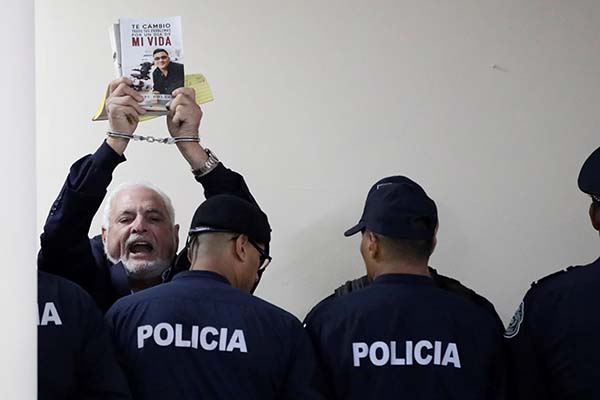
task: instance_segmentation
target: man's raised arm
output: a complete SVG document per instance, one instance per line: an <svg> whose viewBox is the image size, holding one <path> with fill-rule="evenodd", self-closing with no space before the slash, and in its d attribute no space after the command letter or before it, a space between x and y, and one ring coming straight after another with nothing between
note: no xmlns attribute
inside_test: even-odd
<svg viewBox="0 0 600 400"><path fill-rule="evenodd" d="M112 179L112 174L117 165L126 160L123 154L128 144L128 139L108 137L94 154L87 155L77 161L72 165L66 180L48 215L41 238L41 248L38 258L38 266L41 270L59 275L78 283L92 294L99 280L106 280L105 257L93 253L88 236L92 221L106 194L106 190ZM136 129L140 115L146 112L136 103L143 98L128 86L132 83L126 77L110 82L106 103L111 131L132 134Z"/></svg>
<svg viewBox="0 0 600 400"><path fill-rule="evenodd" d="M204 148L197 142L178 142L177 147L190 166L197 181L203 185L206 198L221 194L231 194L242 198L255 204L257 204L241 175L223 166L212 152ZM198 135L198 129L202 113L201 109L195 102L195 91L191 88L179 88L172 93L174 97L167 118L167 125L172 138Z"/></svg>

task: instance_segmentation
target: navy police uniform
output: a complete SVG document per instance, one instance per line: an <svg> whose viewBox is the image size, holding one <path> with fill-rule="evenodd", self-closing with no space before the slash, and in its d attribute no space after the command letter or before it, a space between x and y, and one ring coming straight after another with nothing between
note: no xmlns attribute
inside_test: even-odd
<svg viewBox="0 0 600 400"><path fill-rule="evenodd" d="M118 165L126 160L124 156L118 154L104 141L95 153L84 157L74 163L64 184L48 215L41 238L41 249L38 255L38 269L64 277L76 283L85 289L96 302L99 308L104 312L118 299L131 293L124 267L121 263L114 264L107 259L100 235L90 239L88 235L92 221L106 194L107 188L112 179L112 173ZM230 193L256 204L242 176L220 164L207 175L195 178L203 185L206 198L219 194ZM177 272L189 269L189 264L185 255L173 260L173 265L167 280Z"/></svg>
<svg viewBox="0 0 600 400"><path fill-rule="evenodd" d="M311 374L315 374L315 360L310 342L299 321L290 314L260 299L232 287L223 276L207 271L185 271L175 276L171 282L151 288L119 300L107 313L107 319L115 333L114 335L134 397L140 399L257 399L293 399L304 400L321 398L311 388Z"/></svg>
<svg viewBox="0 0 600 400"><path fill-rule="evenodd" d="M504 398L506 377L502 335L494 314L462 296L437 286L430 276L395 273L379 275L371 284L347 294L326 299L315 307L306 318L305 326L316 348L334 399L471 399L475 400ZM369 191L363 214L358 224L346 232L346 236L365 230L394 238L410 240L433 240L437 223L437 210L434 203L418 184L404 177L389 177L379 181Z"/></svg>
<svg viewBox="0 0 600 400"><path fill-rule="evenodd" d="M543 400L583 400L600 399L600 342L598 341L600 329L600 317L598 313L600 302L600 258L591 264L570 267L541 279L533 284L519 306L505 333L510 350L510 371L514 399ZM600 208L600 147L585 162L579 176L579 188L591 196L596 207Z"/></svg>
<svg viewBox="0 0 600 400"><path fill-rule="evenodd" d="M502 341L494 319L488 312L457 295L436 287L430 277L405 274L386 274L375 279L372 285L344 296L333 298L317 306L305 321L306 328L316 346L325 370L325 378L330 381L335 399L394 399L404 397L410 399L490 399L503 390L498 384L502 382Z"/></svg>
<svg viewBox="0 0 600 400"><path fill-rule="evenodd" d="M287 312L230 285L225 277L212 271L192 270L177 274L170 282L150 288L119 300L106 314L135 399L261 399L293 399L302 400L321 399L316 359L310 340L297 319ZM265 215L256 207L234 196L220 195L206 200L195 213L191 231L197 234L213 231L242 233L265 246L270 240L270 229ZM238 212L240 205L254 215Z"/></svg>
<svg viewBox="0 0 600 400"><path fill-rule="evenodd" d="M38 271L38 305L39 309L38 330L38 399L43 400L90 399L131 399L125 376L116 360L107 327L100 312L88 294L78 286L64 279Z"/></svg>

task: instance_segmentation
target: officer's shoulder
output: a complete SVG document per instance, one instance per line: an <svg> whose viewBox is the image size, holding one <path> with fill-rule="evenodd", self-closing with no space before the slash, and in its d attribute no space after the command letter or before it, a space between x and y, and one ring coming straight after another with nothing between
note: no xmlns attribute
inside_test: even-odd
<svg viewBox="0 0 600 400"><path fill-rule="evenodd" d="M342 296L356 291L364 288L370 285L373 281L366 275L359 278L352 280L347 281L339 287L334 290L334 294L331 296Z"/></svg>
<svg viewBox="0 0 600 400"><path fill-rule="evenodd" d="M452 293L477 306L489 313L500 327L504 329L502 322L493 304L483 296L477 293L477 292L461 283L459 280L439 274L434 268L429 267L430 273L437 287Z"/></svg>
<svg viewBox="0 0 600 400"><path fill-rule="evenodd" d="M523 300L519 305L510 323L505 332L504 336L509 339L517 335L526 313L530 316L539 313L547 315L556 312L556 304L562 302L564 292L579 292L584 285L596 291L597 283L600 283L600 263L597 261L591 264L572 266L568 267L545 276L537 280L532 283ZM536 327L540 328L539 323Z"/></svg>
<svg viewBox="0 0 600 400"><path fill-rule="evenodd" d="M303 324L306 326L309 322L313 322L316 317L319 316L322 311L328 304L336 299L339 295L333 293L320 301L315 305L309 311L304 319Z"/></svg>
<svg viewBox="0 0 600 400"><path fill-rule="evenodd" d="M112 305L107 312L107 315L118 315L116 314L126 315L142 305L142 304L146 304L154 299L158 299L158 301L168 296L168 286L171 282L161 284L133 293L124 296L116 300ZM164 292L166 288L167 293Z"/></svg>
<svg viewBox="0 0 600 400"><path fill-rule="evenodd" d="M132 298L134 294L117 299L106 312L107 316L119 314L133 305L137 303L137 300Z"/></svg>
<svg viewBox="0 0 600 400"><path fill-rule="evenodd" d="M314 306L309 312L304 320L305 324L319 320L326 321L346 314L348 310L352 310L358 305L366 305L365 301L369 296L369 289L370 285L366 285L369 287L361 287L360 290L350 290L352 291L342 293L336 290L334 293L326 297Z"/></svg>
<svg viewBox="0 0 600 400"><path fill-rule="evenodd" d="M68 312L77 314L85 318L90 316L89 312L93 310L97 310L97 305L87 291L75 283L71 281L61 277L40 271L38 271L38 303L45 302L56 302L56 306L60 305L63 312Z"/></svg>
<svg viewBox="0 0 600 400"><path fill-rule="evenodd" d="M571 285L579 283L588 283L592 280L596 279L600 280L600 261L595 262L590 264L570 266L561 270L552 273L532 282L530 290L532 293L564 287L564 285Z"/></svg>
<svg viewBox="0 0 600 400"><path fill-rule="evenodd" d="M539 289L547 287L550 285L554 285L559 283L563 278L567 272L574 268L571 266L547 275L536 280L531 283L531 288L535 289Z"/></svg>
<svg viewBox="0 0 600 400"><path fill-rule="evenodd" d="M74 296L81 297L87 299L91 299L90 295L81 287L75 283L62 277L58 276L38 270L38 285L40 289L58 291L60 294L68 296Z"/></svg>
<svg viewBox="0 0 600 400"><path fill-rule="evenodd" d="M334 292L320 301L310 310L305 319L305 322L329 307L330 305L346 299L348 294L353 294L371 285L372 281L366 274L365 276L355 279L347 281L334 290Z"/></svg>

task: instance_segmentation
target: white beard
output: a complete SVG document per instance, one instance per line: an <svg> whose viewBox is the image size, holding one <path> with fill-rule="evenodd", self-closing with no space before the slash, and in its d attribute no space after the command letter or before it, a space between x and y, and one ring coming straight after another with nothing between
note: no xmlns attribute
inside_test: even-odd
<svg viewBox="0 0 600 400"><path fill-rule="evenodd" d="M108 260L114 264L121 262L124 267L127 277L136 280L143 280L156 278L162 274L166 269L170 267L170 260L160 260L135 262L122 258L118 259L112 256L109 252L105 242L104 245L104 249Z"/></svg>
<svg viewBox="0 0 600 400"><path fill-rule="evenodd" d="M121 259L121 263L122 263L125 269L126 273L128 277L137 280L143 280L155 278L159 276L170 266L170 262L165 260L160 260L136 262L128 261L130 260Z"/></svg>

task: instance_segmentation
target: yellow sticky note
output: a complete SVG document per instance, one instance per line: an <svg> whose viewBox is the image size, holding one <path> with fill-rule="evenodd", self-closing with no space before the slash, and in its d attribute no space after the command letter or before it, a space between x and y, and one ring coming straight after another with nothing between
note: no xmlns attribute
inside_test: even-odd
<svg viewBox="0 0 600 400"><path fill-rule="evenodd" d="M196 90L196 104L204 104L214 100L212 92L204 75L200 74L190 74L185 76L185 87L190 87ZM108 86L101 100L96 114L92 117L92 121L100 121L108 119L105 103L108 95ZM156 118L160 115L146 115L140 117L140 121L144 121Z"/></svg>
<svg viewBox="0 0 600 400"><path fill-rule="evenodd" d="M204 75L200 74L191 74L185 76L185 87L190 87L195 89L196 95L196 100L197 104L204 104L214 100L212 92Z"/></svg>

